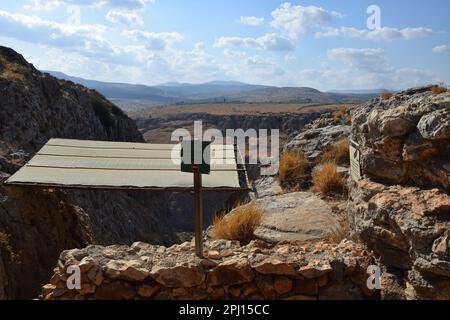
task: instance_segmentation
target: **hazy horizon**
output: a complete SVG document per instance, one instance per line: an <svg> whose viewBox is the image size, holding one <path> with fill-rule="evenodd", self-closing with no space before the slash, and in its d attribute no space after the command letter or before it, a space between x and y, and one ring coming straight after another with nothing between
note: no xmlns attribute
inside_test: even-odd
<svg viewBox="0 0 450 320"><path fill-rule="evenodd" d="M227 84L255 85L271 87L283 88L290 87L306 87L304 86L273 86L262 84L248 83L236 80L224 80L218 79L212 80L205 82L190 82L181 82L171 81L152 85L148 85L140 83L126 82L104 81L93 79L88 79L67 74L63 72L55 70L39 70L56 76L59 74L72 78L79 78L88 81L95 81L105 83L114 83L128 85L142 85L152 87L177 86L189 86L202 85L215 84L219 85L229 83ZM347 89L343 88L337 89L331 89L323 92L347 92L370 91L377 91L381 90L394 91L400 91L408 88L404 88L386 88L354 89ZM320 90L316 88L312 88L315 89Z"/></svg>

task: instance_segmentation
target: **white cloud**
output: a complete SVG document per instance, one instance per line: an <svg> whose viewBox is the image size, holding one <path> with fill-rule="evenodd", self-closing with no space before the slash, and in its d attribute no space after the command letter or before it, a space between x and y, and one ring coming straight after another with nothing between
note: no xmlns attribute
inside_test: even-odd
<svg viewBox="0 0 450 320"><path fill-rule="evenodd" d="M48 48L43 51L47 51L49 47L60 48L68 52L77 53L82 56L113 64L129 65L136 64L142 56L147 54L145 47L141 46L119 45L115 45L105 39L106 34L108 30L105 26L99 25L86 25L64 24L46 20L36 16L30 16L19 14L13 14L0 10L0 36L3 36L30 43L42 45Z"/></svg>
<svg viewBox="0 0 450 320"><path fill-rule="evenodd" d="M199 52L204 51L206 48L206 46L204 42L197 42L194 47L194 51Z"/></svg>
<svg viewBox="0 0 450 320"><path fill-rule="evenodd" d="M153 3L156 1L154 0L101 0L64 0L67 2L77 2L81 4L88 2L100 3L100 5L109 6L107 7L129 10L140 10L144 8L147 3Z"/></svg>
<svg viewBox="0 0 450 320"><path fill-rule="evenodd" d="M354 38L358 39L386 41L390 41L399 39L403 39L407 40L417 38L428 36L435 34L435 32L430 28L419 27L415 28L406 28L400 29L387 27L383 27L379 29L374 30L362 29L358 29L351 27L342 27L340 28L334 28L324 31L315 33L317 38L336 37Z"/></svg>
<svg viewBox="0 0 450 320"><path fill-rule="evenodd" d="M436 46L432 49L433 53L446 53L450 52L450 45L438 45L440 46Z"/></svg>
<svg viewBox="0 0 450 320"><path fill-rule="evenodd" d="M316 27L325 25L331 22L333 18L341 16L338 12L328 11L322 8L314 6L309 6L293 5L290 3L285 3L272 12L273 21L271 23L272 27L282 30L285 34L294 39L296 39L305 34L312 29Z"/></svg>
<svg viewBox="0 0 450 320"><path fill-rule="evenodd" d="M94 5L102 7L105 6L110 8L106 16L107 20L114 23L120 23L126 25L144 25L144 21L141 14L145 7L147 3L154 3L156 0L103 0L99 1L96 1ZM83 0L86 1L90 0Z"/></svg>
<svg viewBox="0 0 450 320"><path fill-rule="evenodd" d="M229 64L222 64L222 73L221 78L242 81L247 83L251 83L269 85L277 85L286 81L287 75L285 71L279 66L275 60L266 57L256 56L246 56L239 60L233 59Z"/></svg>
<svg viewBox="0 0 450 320"><path fill-rule="evenodd" d="M50 11L55 9L62 5L75 6L87 6L93 8L106 8L109 9L105 18L109 21L115 23L119 23L127 25L143 25L144 23L142 16L140 14L148 3L154 3L156 0L30 0L30 3L23 6L23 9L37 11Z"/></svg>
<svg viewBox="0 0 450 320"><path fill-rule="evenodd" d="M247 56L247 53L243 51L237 51L226 49L224 51L224 55L228 57L243 57Z"/></svg>
<svg viewBox="0 0 450 320"><path fill-rule="evenodd" d="M160 72L160 76L168 77L166 80L173 80L181 82L202 82L220 79L223 75L224 72L222 68L225 67L217 62L214 56L210 55L204 51L199 51L195 49L191 51L182 51L170 50L164 54L158 54L159 62L164 64L165 68Z"/></svg>
<svg viewBox="0 0 450 320"><path fill-rule="evenodd" d="M344 66L330 67L327 63L319 69L309 69L298 72L298 81L304 84L319 88L340 89L344 88L349 89L400 89L422 85L428 83L439 82L439 80L432 72L415 68L396 68L391 65L384 50L380 48L364 48L360 49L352 48L336 48L328 51L328 60L341 62Z"/></svg>
<svg viewBox="0 0 450 320"><path fill-rule="evenodd" d="M423 85L427 83L437 83L440 81L433 73L426 70L422 70L413 68L390 68L381 72L372 72L355 68L347 68L343 67L339 68L324 67L319 69L307 69L296 72L296 85L301 86L309 86L323 90L344 89L354 90L363 89L389 89L391 90L404 89Z"/></svg>
<svg viewBox="0 0 450 320"><path fill-rule="evenodd" d="M141 16L135 11L121 10L113 9L108 12L106 16L106 19L111 22L116 23L121 23L127 25L133 24L136 25L141 25L145 24Z"/></svg>
<svg viewBox="0 0 450 320"><path fill-rule="evenodd" d="M284 59L286 61L292 61L296 60L296 56L293 54L287 53L289 54L285 54Z"/></svg>
<svg viewBox="0 0 450 320"><path fill-rule="evenodd" d="M55 9L61 4L61 0L31 0L29 4L26 4L22 7L26 10L41 11L50 11Z"/></svg>
<svg viewBox="0 0 450 320"><path fill-rule="evenodd" d="M328 59L340 61L352 67L372 71L376 71L385 70L387 66L387 61L384 50L380 48L365 48L361 49L349 48L335 48L328 51Z"/></svg>
<svg viewBox="0 0 450 320"><path fill-rule="evenodd" d="M163 32L159 33L155 32L150 32L138 30L126 30L121 33L125 36L133 39L139 42L144 42L147 47L151 50L155 50L159 51L164 50L176 43L180 42L184 39L181 34L177 32Z"/></svg>
<svg viewBox="0 0 450 320"><path fill-rule="evenodd" d="M23 5L24 9L31 10L43 10L47 11L55 9L61 5L76 5L80 6L105 7L121 9L128 10L140 10L144 8L147 3L154 3L156 0L30 0L29 4Z"/></svg>
<svg viewBox="0 0 450 320"><path fill-rule="evenodd" d="M215 57L203 51L195 50L199 47L187 51L168 49L164 51L150 51L144 46L112 47L118 52L111 53L107 45L103 49L103 44L94 42L90 48L93 54L89 55L86 49L83 53L55 48L42 47L41 52L45 50L44 55L34 49L31 55L25 54L26 58L42 70L57 70L72 75L90 79L95 79L103 81L115 81L129 83L156 84L172 81L200 83L224 78L227 66L216 61ZM103 51L104 55L98 53Z"/></svg>
<svg viewBox="0 0 450 320"><path fill-rule="evenodd" d="M291 40L287 38L274 33L270 33L265 35L258 38L244 37L222 37L216 40L214 46L217 47L236 46L241 47L254 48L259 50L274 51L289 51L295 48Z"/></svg>
<svg viewBox="0 0 450 320"><path fill-rule="evenodd" d="M0 10L0 35L6 36L33 43L37 43L61 47L67 47L78 48L83 47L86 39L100 39L107 28L101 25L87 25L65 24L49 21L36 16L30 16L19 14L14 14Z"/></svg>
<svg viewBox="0 0 450 320"><path fill-rule="evenodd" d="M262 17L249 16L245 17L246 16L241 16L240 18L240 22L243 24L253 26L258 26L263 24L264 22L264 18Z"/></svg>

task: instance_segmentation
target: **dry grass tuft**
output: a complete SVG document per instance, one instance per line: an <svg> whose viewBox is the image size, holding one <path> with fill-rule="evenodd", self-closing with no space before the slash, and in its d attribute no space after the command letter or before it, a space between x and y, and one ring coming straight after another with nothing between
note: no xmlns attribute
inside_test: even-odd
<svg viewBox="0 0 450 320"><path fill-rule="evenodd" d="M388 100L393 97L393 93L391 92L383 92L381 95L382 100Z"/></svg>
<svg viewBox="0 0 450 320"><path fill-rule="evenodd" d="M342 174L337 172L337 164L330 162L323 164L322 168L318 169L313 175L313 191L322 194L326 196L341 195L345 194L346 189L345 186L345 180Z"/></svg>
<svg viewBox="0 0 450 320"><path fill-rule="evenodd" d="M446 93L449 90L446 87L442 86L438 86L436 85L431 88L432 93L437 95L438 94Z"/></svg>
<svg viewBox="0 0 450 320"><path fill-rule="evenodd" d="M343 214L340 218L338 222L339 222L339 226L331 232L331 233L328 238L329 241L333 243L339 244L342 240L350 238L351 224L350 220L346 214Z"/></svg>
<svg viewBox="0 0 450 320"><path fill-rule="evenodd" d="M285 187L297 187L305 183L308 178L308 174L310 167L309 161L302 152L298 151L288 151L282 155L280 159L280 163L278 179L281 185Z"/></svg>
<svg viewBox="0 0 450 320"><path fill-rule="evenodd" d="M24 81L25 80L25 76L22 74L12 70L2 70L4 71L0 72L0 77L6 79L13 80Z"/></svg>
<svg viewBox="0 0 450 320"><path fill-rule="evenodd" d="M2 57L0 57L0 77L6 79L23 81L25 78L24 73L26 72L26 68L18 64L12 63L9 62Z"/></svg>
<svg viewBox="0 0 450 320"><path fill-rule="evenodd" d="M322 156L322 162L326 163L329 162L334 163L338 165L343 165L347 164L348 165L350 160L349 157L349 144L347 138L343 138L340 140L327 150L325 150Z"/></svg>
<svg viewBox="0 0 450 320"><path fill-rule="evenodd" d="M333 119L337 122L339 122L343 121L348 122L349 118L349 108L347 107L342 107L336 111L331 115L333 115Z"/></svg>
<svg viewBox="0 0 450 320"><path fill-rule="evenodd" d="M213 223L212 232L213 239L222 239L240 241L241 245L244 245L250 242L254 237L254 233L258 226L260 225L265 213L265 209L259 205L254 200L248 204L243 206L237 207L231 215L224 215L216 217Z"/></svg>

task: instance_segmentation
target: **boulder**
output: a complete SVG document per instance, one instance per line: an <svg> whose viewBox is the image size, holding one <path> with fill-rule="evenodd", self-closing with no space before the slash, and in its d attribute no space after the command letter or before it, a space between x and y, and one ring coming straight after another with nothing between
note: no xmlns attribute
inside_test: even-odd
<svg viewBox="0 0 450 320"><path fill-rule="evenodd" d="M118 281L106 282L99 286L96 291L94 297L97 300L132 300L136 295L136 290L130 283L123 281Z"/></svg>
<svg viewBox="0 0 450 320"><path fill-rule="evenodd" d="M330 124L324 127L314 127L310 128L306 127L301 132L285 145L284 151L293 150L299 150L303 152L310 161L314 163L318 161L324 149L330 147L340 139L348 137L350 134L351 127L349 125L333 124L332 118L330 120Z"/></svg>
<svg viewBox="0 0 450 320"><path fill-rule="evenodd" d="M278 195L268 195L257 199L257 203L264 207L266 212L260 227L255 232L256 236L269 242L290 241L302 241L323 239L329 236L339 225L329 205L312 192L295 192Z"/></svg>
<svg viewBox="0 0 450 320"><path fill-rule="evenodd" d="M266 258L264 260L252 263L252 267L258 272L262 274L288 275L292 276L296 274L295 264L284 261L274 258Z"/></svg>
<svg viewBox="0 0 450 320"><path fill-rule="evenodd" d="M142 284L138 289L138 294L142 297L146 298L150 298L160 289L160 285L154 283L152 284Z"/></svg>
<svg viewBox="0 0 450 320"><path fill-rule="evenodd" d="M300 274L304 277L308 279L318 278L332 271L333 271L333 269L330 265L329 263L325 263L322 261L315 260L308 262L308 265L301 267L298 272Z"/></svg>
<svg viewBox="0 0 450 320"><path fill-rule="evenodd" d="M394 184L411 185L423 187L438 187L450 190L450 93L434 94L430 91L430 87L413 89L398 93L388 100L376 99L352 110L352 123L351 132L353 139L359 143L361 148L361 165L363 173L372 180L388 184Z"/></svg>
<svg viewBox="0 0 450 320"><path fill-rule="evenodd" d="M105 275L112 279L119 279L131 281L135 281L140 282L150 276L150 272L143 267L143 260L110 260L106 265L104 269Z"/></svg>
<svg viewBox="0 0 450 320"><path fill-rule="evenodd" d="M207 279L206 281L209 286L224 285L224 284L233 285L245 283L252 281L254 277L254 273L249 264L248 261L239 259L238 258L234 258L225 261L220 264L208 272Z"/></svg>
<svg viewBox="0 0 450 320"><path fill-rule="evenodd" d="M281 295L289 292L292 290L293 284L291 279L287 277L283 276L278 276L274 278L274 282L273 283L274 289L277 293Z"/></svg>
<svg viewBox="0 0 450 320"><path fill-rule="evenodd" d="M203 269L196 259L190 261L184 262L179 262L174 259L168 259L161 261L156 265L152 268L151 273L152 277L159 283L167 287L193 287L199 285L203 282L205 278L205 274Z"/></svg>

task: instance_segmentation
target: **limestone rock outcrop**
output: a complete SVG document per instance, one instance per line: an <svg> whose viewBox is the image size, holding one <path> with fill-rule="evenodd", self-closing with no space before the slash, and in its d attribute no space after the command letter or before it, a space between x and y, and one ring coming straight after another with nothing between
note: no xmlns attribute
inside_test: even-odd
<svg viewBox="0 0 450 320"><path fill-rule="evenodd" d="M348 125L334 119L331 114L325 114L307 125L285 145L284 150L299 150L303 152L311 162L316 163L319 159L324 149L332 145L342 138L346 138L350 135L351 127Z"/></svg>
<svg viewBox="0 0 450 320"><path fill-rule="evenodd" d="M431 87L425 87L408 90L394 95L389 100L377 99L354 109L352 113L352 136L361 146L361 162L363 173L373 180L381 183L409 185L423 187L437 187L450 190L450 92L435 94L431 91Z"/></svg>
<svg viewBox="0 0 450 320"><path fill-rule="evenodd" d="M91 246L62 252L53 276L48 284L43 286L41 298L50 300L69 299L192 299L196 300L211 299L276 299L299 300L332 299L353 299L376 298L376 293L367 289L367 268L373 261L371 254L358 245L350 241L344 241L338 245L332 245L322 242L312 244L281 243L273 245L260 241L254 241L243 247L232 241L220 240L205 243L205 258L201 259L195 256L193 243L188 242L168 248L141 243L135 243L131 246ZM78 266L81 274L81 284L79 288L67 289L68 266Z"/></svg>
<svg viewBox="0 0 450 320"><path fill-rule="evenodd" d="M367 180L362 180L352 190L349 210L355 232L376 254L381 264L386 267L384 278L388 281L389 275L399 284L396 288L403 292L395 298L420 299L450 299L450 196L444 192L437 189L423 190L416 187L387 186ZM388 285L382 287L382 294L389 298L392 293L392 287Z"/></svg>
<svg viewBox="0 0 450 320"><path fill-rule="evenodd" d="M430 86L408 90L394 95L386 100L378 99L353 109L352 114L352 136L361 146L361 166L364 179L353 185L348 210L352 220L354 232L375 252L384 268L381 296L386 299L450 299L450 260L449 251L450 217L450 197L448 193L450 189L450 93L433 94Z"/></svg>

